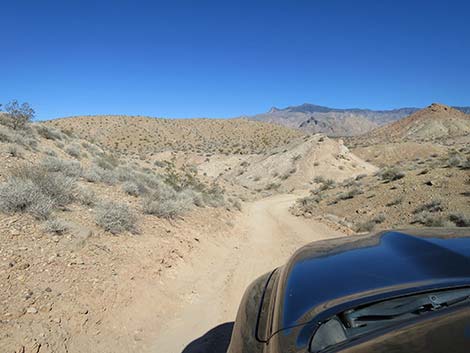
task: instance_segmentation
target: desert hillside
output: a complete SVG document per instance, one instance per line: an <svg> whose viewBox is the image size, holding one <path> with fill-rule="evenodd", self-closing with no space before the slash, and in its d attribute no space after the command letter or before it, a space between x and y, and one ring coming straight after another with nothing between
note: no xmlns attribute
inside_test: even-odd
<svg viewBox="0 0 470 353"><path fill-rule="evenodd" d="M352 153L379 168L376 173L359 176L338 183L331 179L316 178L317 185L312 188L310 195L297 201L292 210L293 214L309 217L324 217L358 231L369 231L377 229L430 226L470 226L470 180L469 176L470 162L469 136L470 128L470 116L448 106L437 104L433 104L427 108L419 111L406 118L377 129L363 136L349 138L346 142Z"/></svg>
<svg viewBox="0 0 470 353"><path fill-rule="evenodd" d="M458 110L442 104L433 103L428 107L417 112L401 120L374 130L364 136L359 137L358 140L364 143L391 142L414 141L440 141L444 143L450 142L456 138L468 136L470 133L470 115L464 113Z"/></svg>
<svg viewBox="0 0 470 353"><path fill-rule="evenodd" d="M84 116L59 119L46 122L45 124L71 132L85 139L90 140L119 152L148 154L164 151L179 151L209 153L242 154L261 153L276 147L284 145L296 138L304 135L300 132L277 125L272 125L267 123L250 121L245 119L161 119L137 116Z"/></svg>

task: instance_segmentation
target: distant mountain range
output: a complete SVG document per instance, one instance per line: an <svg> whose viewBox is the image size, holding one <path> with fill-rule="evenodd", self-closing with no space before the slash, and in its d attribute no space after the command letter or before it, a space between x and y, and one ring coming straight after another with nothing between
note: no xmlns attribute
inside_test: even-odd
<svg viewBox="0 0 470 353"><path fill-rule="evenodd" d="M298 106L291 106L281 109L275 107L271 108L268 112L249 117L249 119L279 124L293 128L297 128L310 133L324 133L330 136L354 136L361 135L386 124L392 123L417 112L420 108L411 107L388 110L378 110L351 108L352 109L343 109L333 108L306 103ZM452 107L467 114L470 114L470 107Z"/></svg>

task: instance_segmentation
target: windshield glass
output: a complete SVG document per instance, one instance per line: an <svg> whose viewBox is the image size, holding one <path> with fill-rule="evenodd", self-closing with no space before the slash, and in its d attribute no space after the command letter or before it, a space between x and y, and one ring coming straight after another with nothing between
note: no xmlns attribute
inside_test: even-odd
<svg viewBox="0 0 470 353"><path fill-rule="evenodd" d="M360 336L369 333L378 329L390 326L415 318L421 315L446 308L461 303L470 303L470 288L465 288L453 290L436 291L398 298L371 304L364 306L348 310L335 316L323 323L317 330L311 342L310 349L311 352L319 352L324 349L340 343L352 338Z"/></svg>

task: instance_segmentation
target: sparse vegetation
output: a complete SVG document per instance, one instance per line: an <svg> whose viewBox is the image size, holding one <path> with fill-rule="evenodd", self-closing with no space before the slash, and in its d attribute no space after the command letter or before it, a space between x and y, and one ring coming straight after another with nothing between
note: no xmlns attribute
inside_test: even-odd
<svg viewBox="0 0 470 353"><path fill-rule="evenodd" d="M52 173L40 165L23 165L13 169L10 177L6 182L0 185L0 210L7 213L24 212L30 213L35 217L41 219L46 219L55 207L64 207L73 201L73 191L75 179L60 173Z"/></svg>
<svg viewBox="0 0 470 353"><path fill-rule="evenodd" d="M421 224L425 226L432 227L443 227L449 225L449 224L443 216L433 214L433 213L427 211L423 211L415 216L414 221L412 222Z"/></svg>
<svg viewBox="0 0 470 353"><path fill-rule="evenodd" d="M96 216L96 223L104 229L114 234L122 233L124 231L136 232L136 226L137 218L135 214L126 204L109 201L101 203L95 208Z"/></svg>
<svg viewBox="0 0 470 353"><path fill-rule="evenodd" d="M377 225L382 223L386 220L385 215L381 214L379 214L372 219L358 224L356 225L355 230L357 232L369 232L375 229Z"/></svg>
<svg viewBox="0 0 470 353"><path fill-rule="evenodd" d="M454 223L457 227L470 227L470 217L467 216L461 213L452 213L450 214L449 215L449 220Z"/></svg>
<svg viewBox="0 0 470 353"><path fill-rule="evenodd" d="M395 167L385 167L378 172L377 175L380 179L386 182L390 182L401 179L405 176L404 172Z"/></svg>
<svg viewBox="0 0 470 353"><path fill-rule="evenodd" d="M71 156L75 158L79 158L81 154L81 150L79 145L75 144L70 144L72 145L68 145L65 149L65 152L69 154Z"/></svg>
<svg viewBox="0 0 470 353"><path fill-rule="evenodd" d="M188 210L188 199L184 196L171 199L164 198L156 193L145 198L143 202L143 209L145 213L153 215L164 218L175 218L180 216Z"/></svg>
<svg viewBox="0 0 470 353"><path fill-rule="evenodd" d="M427 212L436 212L443 211L443 207L440 200L434 200L432 201L424 204L416 208L414 211L415 214L418 213L426 211Z"/></svg>
<svg viewBox="0 0 470 353"><path fill-rule="evenodd" d="M28 103L24 103L20 104L17 100L13 100L5 105L5 113L0 115L0 123L13 129L14 130L22 130L26 128L34 116L35 112Z"/></svg>
<svg viewBox="0 0 470 353"><path fill-rule="evenodd" d="M69 223L65 221L60 219L55 218L53 219L47 220L43 225L43 230L48 233L52 233L58 235L62 235L68 231L69 231L70 227Z"/></svg>

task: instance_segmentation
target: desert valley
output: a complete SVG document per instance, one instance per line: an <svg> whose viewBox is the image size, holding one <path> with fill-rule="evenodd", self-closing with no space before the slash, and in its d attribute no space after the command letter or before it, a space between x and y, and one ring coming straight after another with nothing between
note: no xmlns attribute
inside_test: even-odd
<svg viewBox="0 0 470 353"><path fill-rule="evenodd" d="M470 109L436 104L421 109L407 108L385 111L335 109L305 104L284 109L273 108L268 113L231 119L165 119L136 116L79 116L17 125L12 123L13 112L0 114L0 305L0 332L1 352L15 353L78 352L213 352L215 345L225 346L242 292L253 279L283 262L299 247L311 241L342 236L347 237L387 228L432 227L470 227ZM224 324L224 335L213 339L206 333Z"/></svg>

